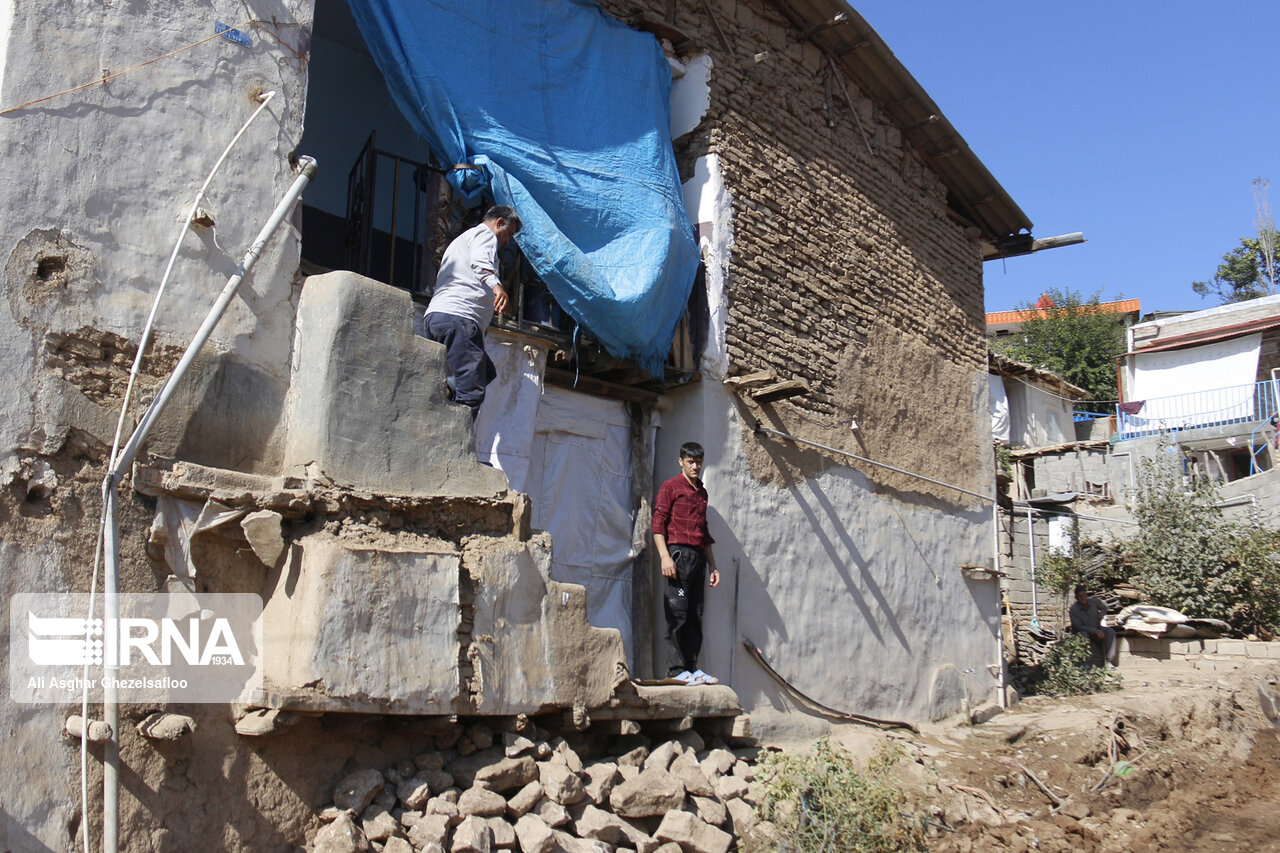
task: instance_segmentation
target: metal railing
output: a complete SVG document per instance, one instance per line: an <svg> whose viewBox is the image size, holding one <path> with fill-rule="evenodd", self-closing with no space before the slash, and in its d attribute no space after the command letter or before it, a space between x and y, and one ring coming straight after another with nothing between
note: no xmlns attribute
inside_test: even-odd
<svg viewBox="0 0 1280 853"><path fill-rule="evenodd" d="M1168 432L1264 421L1279 408L1276 383L1268 380L1250 384L1155 398L1117 405L1117 427L1120 440Z"/></svg>
<svg viewBox="0 0 1280 853"><path fill-rule="evenodd" d="M435 204L439 193L440 171L431 166L378 149L375 144L376 134L372 131L349 173L344 249L346 266L352 271L419 295L429 293L434 283L435 270L433 241Z"/></svg>

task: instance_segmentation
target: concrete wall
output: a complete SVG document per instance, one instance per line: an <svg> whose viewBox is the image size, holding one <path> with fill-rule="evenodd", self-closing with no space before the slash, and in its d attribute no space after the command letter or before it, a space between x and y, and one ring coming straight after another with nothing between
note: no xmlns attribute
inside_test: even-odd
<svg viewBox="0 0 1280 853"><path fill-rule="evenodd" d="M657 446L657 480L673 476L680 443L699 439L708 450L704 476L710 495L710 526L723 584L708 592L702 667L724 678L738 694L756 730L818 733L826 725L794 701L741 647L742 638L751 638L774 667L799 689L831 707L883 718L920 720L959 710L938 693L938 685L963 672L963 693L974 703L992 698L996 682L987 667L997 661L998 589L993 581L970 581L961 574L961 564L990 565L992 530L990 509L974 499L881 489L863 473L833 459L820 475L796 476L796 449L778 440L759 441L746 431L734 397L722 386L705 383L672 396L665 402ZM767 453L786 482L762 484L751 463L758 453Z"/></svg>
<svg viewBox="0 0 1280 853"><path fill-rule="evenodd" d="M154 358L139 377L142 395L149 398L294 175L287 158L301 134L307 64L283 45L305 52L309 0L267 0L251 13L274 24L274 35L249 27L249 48L218 38L103 83L8 112L0 120L0 256L7 310L0 312L0 524L5 551L0 636L8 637L9 598L13 593L89 589L103 467L133 352L184 215L217 156L269 90L278 93L229 158L201 204L217 223L184 238L167 298L158 315ZM279 428L290 368L298 233L286 222L236 299L149 448L246 471L278 468L281 450ZM5 3L1 19L0 107L10 108L129 68L212 35L215 20L235 24L249 17L243 4L217 1L156 4ZM8 667L0 677L0 729L11 733L10 752L24 759L3 785L0 848L16 850L66 850L77 834L78 795L76 746L59 735L69 706L17 706L7 700ZM150 515L146 501L129 493L120 517L125 535L121 586L134 591L155 591L162 577L143 552Z"/></svg>

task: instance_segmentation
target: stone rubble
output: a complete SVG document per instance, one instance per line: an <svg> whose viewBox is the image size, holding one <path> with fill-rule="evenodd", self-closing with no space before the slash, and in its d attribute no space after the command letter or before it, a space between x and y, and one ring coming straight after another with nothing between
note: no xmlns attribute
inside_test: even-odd
<svg viewBox="0 0 1280 853"><path fill-rule="evenodd" d="M502 732L477 722L436 738L438 751L412 756L385 768L360 768L343 776L334 787L333 801L318 813L323 826L306 849L310 853L501 853L728 853L762 827L751 796L756 748L730 750L722 739L712 737L709 745L692 729L651 747L640 734L617 738L617 749L602 753L597 744L576 735L548 741L546 732L531 725L518 732Z"/></svg>

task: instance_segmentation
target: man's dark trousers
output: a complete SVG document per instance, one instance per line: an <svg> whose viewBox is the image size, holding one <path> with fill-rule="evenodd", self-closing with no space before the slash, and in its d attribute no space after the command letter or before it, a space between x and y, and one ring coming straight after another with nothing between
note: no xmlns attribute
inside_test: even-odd
<svg viewBox="0 0 1280 853"><path fill-rule="evenodd" d="M473 420L485 395L485 388L496 376L496 368L485 351L483 331L474 320L441 313L419 314L415 311L415 333L444 345L456 402L472 408Z"/></svg>
<svg viewBox="0 0 1280 853"><path fill-rule="evenodd" d="M702 643L702 619L706 565L706 558L702 549L694 546L676 544L667 547L676 567L676 578L665 578L664 609L667 625L665 640L668 678L684 671L697 671L697 659Z"/></svg>

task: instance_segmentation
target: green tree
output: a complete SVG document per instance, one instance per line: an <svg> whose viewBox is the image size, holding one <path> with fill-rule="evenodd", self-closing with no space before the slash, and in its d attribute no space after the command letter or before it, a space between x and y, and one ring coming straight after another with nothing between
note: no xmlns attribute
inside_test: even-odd
<svg viewBox="0 0 1280 853"><path fill-rule="evenodd" d="M1040 309L1027 301L1020 308L1033 313L1023 324L1020 331L1010 335L990 338L989 343L992 349L1011 358L1053 371L1071 383L1087 390L1094 401L1113 401L1117 399L1115 358L1124 352L1124 321L1121 315L1104 312L1101 308L1101 290L1086 298L1078 291L1050 288L1040 302L1054 306Z"/></svg>
<svg viewBox="0 0 1280 853"><path fill-rule="evenodd" d="M1246 237L1241 239L1239 246L1221 256L1222 261L1211 280L1192 282L1192 289L1203 298L1212 295L1217 296L1222 304L1239 302L1274 294L1280 277L1280 264L1276 260L1273 252L1268 252L1267 232L1262 232L1263 239ZM1277 234L1276 229L1270 229L1270 246L1274 247Z"/></svg>

